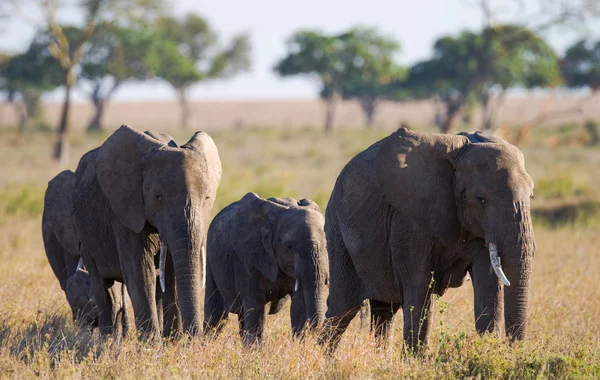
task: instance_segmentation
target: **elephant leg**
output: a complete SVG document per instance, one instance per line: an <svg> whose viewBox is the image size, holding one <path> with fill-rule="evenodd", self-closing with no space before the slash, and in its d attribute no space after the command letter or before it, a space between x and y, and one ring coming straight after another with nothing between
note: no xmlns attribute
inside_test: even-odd
<svg viewBox="0 0 600 380"><path fill-rule="evenodd" d="M161 288L159 278L160 277L156 276L155 281L156 286L155 287L155 300L158 322L159 326L163 332L163 337L164 335L164 325L163 320L164 322L163 311L163 299L164 295Z"/></svg>
<svg viewBox="0 0 600 380"><path fill-rule="evenodd" d="M204 311L204 330L205 334L211 334L215 337L219 334L224 326L229 314L225 309L223 297L218 289L209 265L206 266L206 283ZM243 325L243 311L238 312L238 318L240 325L240 333L242 337Z"/></svg>
<svg viewBox="0 0 600 380"><path fill-rule="evenodd" d="M400 303L392 303L373 300L369 300L371 309L371 332L373 333L379 344L386 344L391 340L393 331L392 330L393 320L396 313L400 307Z"/></svg>
<svg viewBox="0 0 600 380"><path fill-rule="evenodd" d="M338 230L331 225L326 223L325 227L326 231L328 252L329 256L330 278L329 294L327 304L326 320L319 341L320 345L327 345L329 351L333 352L336 348L342 335L345 331L352 320L360 310L363 301L361 289L361 282L340 234Z"/></svg>
<svg viewBox="0 0 600 380"><path fill-rule="evenodd" d="M147 339L157 339L160 335L160 327L157 313L155 295L156 297L156 273L152 251L144 242L144 238L132 231L128 231L120 234L120 239L118 239L118 248L122 271L126 286L133 305L136 328L142 333L142 338Z"/></svg>
<svg viewBox="0 0 600 380"><path fill-rule="evenodd" d="M241 320L243 324L243 333L242 342L245 347L248 347L255 344L262 344L266 319L266 312L264 303L256 300L250 300L246 302L245 301L243 318Z"/></svg>
<svg viewBox="0 0 600 380"><path fill-rule="evenodd" d="M472 282L474 293L474 314L476 329L479 333L489 332L501 337L501 324L503 313L503 295L502 288L495 273L491 269L491 263L488 254L483 254L476 257L469 270Z"/></svg>
<svg viewBox="0 0 600 380"><path fill-rule="evenodd" d="M368 324L370 312L370 302L368 299L364 300L361 306L359 314L361 323L360 324L360 330L364 329L367 324Z"/></svg>
<svg viewBox="0 0 600 380"><path fill-rule="evenodd" d="M127 334L128 329L128 325L125 299L124 298L124 293L123 284L115 281L113 285L108 290L109 296L111 300L112 311L114 331L115 337L119 340Z"/></svg>
<svg viewBox="0 0 600 380"><path fill-rule="evenodd" d="M115 319L114 314L113 299L109 291L105 285L105 281L101 277L93 259L89 258L86 261L86 267L90 275L90 278L93 294L98 312L98 327L101 334L106 335L112 334L114 329L114 321Z"/></svg>
<svg viewBox="0 0 600 380"><path fill-rule="evenodd" d="M168 251L165 267L165 291L162 300L164 320L163 324L163 336L168 337L172 336L176 337L182 335L181 312L177 300L177 292L175 280L174 269L172 259L172 255Z"/></svg>
<svg viewBox="0 0 600 380"><path fill-rule="evenodd" d="M427 285L417 287L407 287L404 296L403 310L404 318L404 343L407 347L408 351L412 352L416 352L427 345L432 319L433 296Z"/></svg>

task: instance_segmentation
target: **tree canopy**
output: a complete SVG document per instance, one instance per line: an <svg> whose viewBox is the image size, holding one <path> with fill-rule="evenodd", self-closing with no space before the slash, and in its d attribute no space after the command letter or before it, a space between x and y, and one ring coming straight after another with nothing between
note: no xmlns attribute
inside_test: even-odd
<svg viewBox="0 0 600 380"><path fill-rule="evenodd" d="M561 68L566 84L570 87L589 87L595 92L600 86L600 41L594 43L584 40L577 42L566 50L565 56L561 61Z"/></svg>
<svg viewBox="0 0 600 380"><path fill-rule="evenodd" d="M561 78L557 55L542 38L524 27L511 25L502 25L483 29L480 33L465 31L456 36L442 37L435 42L432 59L418 63L411 68L405 86L417 97L437 97L444 106L446 115L441 125L443 133L451 130L456 117L469 99L484 107L484 117L492 95L518 85L527 88L554 86L560 84ZM489 127L490 120L484 120L484 130Z"/></svg>
<svg viewBox="0 0 600 380"><path fill-rule="evenodd" d="M218 36L205 18L194 14L188 14L181 19L165 16L159 18L157 23L158 41L152 44L149 50L147 59L150 67L155 75L165 80L176 90L182 111L181 125L184 129L189 122L188 89L195 83L220 78L228 78L240 72L250 70L250 43L249 36L243 33L234 36L228 45L223 48L219 43Z"/></svg>
<svg viewBox="0 0 600 380"><path fill-rule="evenodd" d="M329 133L333 128L335 106L340 97L359 99L367 117L367 125L371 124L377 101L393 94L392 87L386 86L403 75L403 69L394 63L394 56L399 50L400 46L394 39L380 34L375 28L355 27L343 33L335 35L326 35L318 31L309 30L297 32L287 41L287 55L276 63L274 71L282 77L304 75L314 79L320 84L320 96L327 101L325 128Z"/></svg>

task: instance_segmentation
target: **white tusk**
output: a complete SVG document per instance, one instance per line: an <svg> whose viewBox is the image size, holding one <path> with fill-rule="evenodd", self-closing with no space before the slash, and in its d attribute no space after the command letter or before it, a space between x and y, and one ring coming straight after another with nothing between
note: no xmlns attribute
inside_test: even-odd
<svg viewBox="0 0 600 380"><path fill-rule="evenodd" d="M295 283L294 290L296 292L298 291L299 285L299 280L297 279Z"/></svg>
<svg viewBox="0 0 600 380"><path fill-rule="evenodd" d="M84 264L83 259L81 256L80 258L77 265L76 271L82 270L86 270L83 268L85 268Z"/></svg>
<svg viewBox="0 0 600 380"><path fill-rule="evenodd" d="M159 268L159 279L162 291L165 292L166 287L165 286L165 274L166 260L167 248L166 243L162 240L164 239L160 238L161 241L160 246Z"/></svg>
<svg viewBox="0 0 600 380"><path fill-rule="evenodd" d="M502 282L506 286L510 286L510 282L505 275L500 264L496 244L490 241L489 245L489 251L491 263L494 271L497 276Z"/></svg>
<svg viewBox="0 0 600 380"><path fill-rule="evenodd" d="M202 247L202 266L203 264L202 273L202 289L206 288L205 287L206 279L206 249L204 244Z"/></svg>

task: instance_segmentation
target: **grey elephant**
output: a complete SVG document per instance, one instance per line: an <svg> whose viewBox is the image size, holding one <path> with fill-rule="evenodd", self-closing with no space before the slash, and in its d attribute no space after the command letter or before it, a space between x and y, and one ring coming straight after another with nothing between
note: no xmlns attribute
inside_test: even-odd
<svg viewBox="0 0 600 380"><path fill-rule="evenodd" d="M254 193L248 193L242 198L223 209L214 219L209 227L207 245L207 276L204 313L206 333L218 333L230 312L237 314L244 346L262 342L265 324L265 305L271 301L269 314L275 314L280 310L287 299L291 298L290 314L293 333L298 336L305 329L321 325L325 312L325 292L328 280L326 244L324 230L324 218L317 204L308 199L276 198L263 199Z"/></svg>
<svg viewBox="0 0 600 380"><path fill-rule="evenodd" d="M326 327L321 338L324 343L327 339L333 350L365 298L370 300L372 326L377 337L386 338L395 312L402 306L404 317L404 341L412 350L426 343L430 327L433 294L441 295L450 287L460 286L469 272L474 289L474 311L477 331L499 333L501 320L504 316L507 336L521 340L526 334L531 264L535 249L535 241L530 215L530 205L534 184L525 169L523 155L517 148L502 140L477 133L471 136L421 133L402 128L356 155L343 169L337 180L327 207L325 229L327 238L331 280Z"/></svg>
<svg viewBox="0 0 600 380"><path fill-rule="evenodd" d="M42 232L44 245L47 258L54 273L57 278L71 308L73 320L85 327L96 327L98 322L98 312L93 295L89 273L86 270L79 252L79 241L76 235L72 213L71 193L74 182L74 173L69 170L65 170L49 181L44 200L44 208L42 218ZM123 314L122 323L118 328L124 335L128 330L125 304L122 298L122 289L117 288L111 290L111 298L115 300L117 312Z"/></svg>
<svg viewBox="0 0 600 380"><path fill-rule="evenodd" d="M76 230L82 242L84 261L90 273L99 312L99 325L103 332L110 333L114 307L107 291L116 282L125 282L133 307L136 327L145 339L157 339L161 332L168 336L183 331L194 335L202 327L200 297L204 267L203 247L209 218L221 176L221 165L217 149L211 137L203 132L198 132L185 144L180 146L169 136L150 131L143 133L124 124L99 147L87 153L81 158L75 174L75 182L72 194ZM161 277L157 282L157 266Z"/></svg>

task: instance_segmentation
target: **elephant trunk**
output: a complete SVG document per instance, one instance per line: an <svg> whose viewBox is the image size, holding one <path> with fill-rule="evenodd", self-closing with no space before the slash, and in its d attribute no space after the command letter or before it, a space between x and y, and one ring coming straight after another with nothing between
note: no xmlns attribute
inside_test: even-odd
<svg viewBox="0 0 600 380"><path fill-rule="evenodd" d="M174 253L172 254L177 289L178 299L180 306L184 332L194 335L200 332L201 324L201 311L200 294L202 285L203 267L204 258L202 252L203 243L201 223L197 223L193 220L188 220L184 223L175 224L175 226L172 240L168 241L169 250Z"/></svg>
<svg viewBox="0 0 600 380"><path fill-rule="evenodd" d="M327 271L326 264L323 259L326 254L320 251L318 246L315 246L310 255L311 259L307 268L301 276L306 314L306 318L309 324L308 326L311 330L322 325L325 315L325 292Z"/></svg>
<svg viewBox="0 0 600 380"><path fill-rule="evenodd" d="M535 249L535 240L530 215L529 205L521 203L516 203L511 217L516 221L509 229L508 237L498 244L499 255L502 261L502 267L507 278L510 282L510 286L504 286L504 312L506 331L507 336L513 339L522 339L526 337L527 317L529 302L529 286L532 260Z"/></svg>

